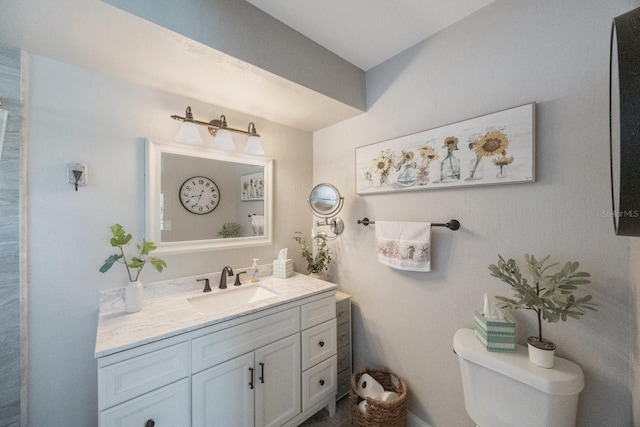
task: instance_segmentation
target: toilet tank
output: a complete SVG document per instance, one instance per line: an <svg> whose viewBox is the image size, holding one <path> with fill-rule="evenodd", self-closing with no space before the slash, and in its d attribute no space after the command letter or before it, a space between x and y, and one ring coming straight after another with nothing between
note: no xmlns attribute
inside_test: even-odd
<svg viewBox="0 0 640 427"><path fill-rule="evenodd" d="M459 329L454 336L453 347L459 358L466 410L471 419L480 427L575 427L579 394L584 387L584 378L582 370L577 364L556 356L554 368L550 369L541 368L529 362L527 347L516 345L515 353L503 353L489 352L475 336L473 329Z"/></svg>

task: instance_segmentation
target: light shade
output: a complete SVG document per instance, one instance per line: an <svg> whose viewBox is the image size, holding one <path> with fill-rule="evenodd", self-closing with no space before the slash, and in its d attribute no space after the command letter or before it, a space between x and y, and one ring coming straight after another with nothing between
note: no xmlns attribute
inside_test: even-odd
<svg viewBox="0 0 640 427"><path fill-rule="evenodd" d="M192 144L202 144L204 143L197 128L197 126L193 123L188 121L184 121L178 132L175 137L176 141Z"/></svg>
<svg viewBox="0 0 640 427"><path fill-rule="evenodd" d="M261 138L258 136L251 135L253 136L249 136L244 150L245 153L256 155L263 155L264 151L261 142Z"/></svg>
<svg viewBox="0 0 640 427"><path fill-rule="evenodd" d="M233 141L231 133L229 130L222 128L218 130L214 139L214 143L218 148L231 151L236 149L235 143Z"/></svg>

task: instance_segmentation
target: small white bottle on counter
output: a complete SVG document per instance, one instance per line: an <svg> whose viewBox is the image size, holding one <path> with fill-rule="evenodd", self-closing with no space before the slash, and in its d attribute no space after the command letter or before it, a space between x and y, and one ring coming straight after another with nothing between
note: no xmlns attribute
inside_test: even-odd
<svg viewBox="0 0 640 427"><path fill-rule="evenodd" d="M250 273L250 279L252 283L255 283L259 281L260 274L258 264L257 265L258 259L254 258Z"/></svg>

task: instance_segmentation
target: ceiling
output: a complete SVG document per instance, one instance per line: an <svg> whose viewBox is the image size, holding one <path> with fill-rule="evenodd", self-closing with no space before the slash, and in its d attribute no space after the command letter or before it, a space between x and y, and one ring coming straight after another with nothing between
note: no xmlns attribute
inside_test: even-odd
<svg viewBox="0 0 640 427"><path fill-rule="evenodd" d="M318 0L246 0L250 3L326 48L349 62L366 71L493 2L494 0Z"/></svg>
<svg viewBox="0 0 640 427"><path fill-rule="evenodd" d="M22 49L30 53L112 76L123 80L214 105L220 106L307 131L318 130L362 113L362 111L310 89L109 5L99 0L0 0L0 43ZM247 0L253 4L344 59L365 70L369 69L491 2L491 0L301 0ZM224 81L226 85L211 85L210 81Z"/></svg>

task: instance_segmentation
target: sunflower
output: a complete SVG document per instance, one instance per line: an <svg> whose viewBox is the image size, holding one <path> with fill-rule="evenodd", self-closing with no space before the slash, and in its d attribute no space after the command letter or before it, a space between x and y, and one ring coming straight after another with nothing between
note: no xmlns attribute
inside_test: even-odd
<svg viewBox="0 0 640 427"><path fill-rule="evenodd" d="M510 156L512 157L501 156L492 160L494 164L494 165L502 167L510 164L514 162L514 157Z"/></svg>
<svg viewBox="0 0 640 427"><path fill-rule="evenodd" d="M447 148L450 150L458 150L458 143L459 141L457 137L451 136L445 139L443 148Z"/></svg>
<svg viewBox="0 0 640 427"><path fill-rule="evenodd" d="M382 174L386 173L389 169L390 163L389 159L385 157L380 157L373 160L374 166L374 172L378 174Z"/></svg>
<svg viewBox="0 0 640 427"><path fill-rule="evenodd" d="M492 131L488 132L474 144L475 151L478 156L489 157L504 152L508 146L509 142L507 136L501 131Z"/></svg>
<svg viewBox="0 0 640 427"><path fill-rule="evenodd" d="M420 153L420 154L425 162L430 163L440 158L437 152L430 146L419 147Z"/></svg>
<svg viewBox="0 0 640 427"><path fill-rule="evenodd" d="M407 151L409 152L402 151L402 159L404 162L408 162L413 160L414 156L414 153L411 151Z"/></svg>

